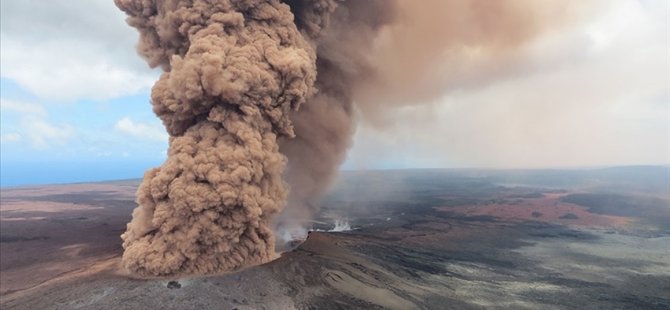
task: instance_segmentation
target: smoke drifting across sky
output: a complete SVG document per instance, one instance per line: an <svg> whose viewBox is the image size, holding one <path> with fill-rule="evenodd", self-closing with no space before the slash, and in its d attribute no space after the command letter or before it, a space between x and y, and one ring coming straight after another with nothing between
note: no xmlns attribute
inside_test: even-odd
<svg viewBox="0 0 670 310"><path fill-rule="evenodd" d="M131 270L144 275L195 274L226 271L267 261L275 257L273 230L300 226L318 210L318 199L328 188L351 145L357 123L382 133L423 124L425 120L406 112L418 105L429 104L448 93L492 83L498 78L516 74L524 68L524 52L531 42L558 29L574 27L599 7L597 3L584 4L580 1L441 1L390 1L279 0L161 1L116 0L116 4L130 16L127 22L141 32L139 50L151 66L161 66L165 72L152 90L153 111L161 118L171 136L167 163L147 173L138 193L138 206L124 236L124 265Z"/></svg>
<svg viewBox="0 0 670 310"><path fill-rule="evenodd" d="M536 168L670 163L670 1L615 1L576 3L565 2L568 15L553 15L553 22L533 38L516 46L512 52L489 54L479 48L457 48L435 66L443 87L424 105L407 105L384 114L381 122L360 122L354 147L348 158L347 169L458 167ZM561 11L546 10L548 14Z"/></svg>

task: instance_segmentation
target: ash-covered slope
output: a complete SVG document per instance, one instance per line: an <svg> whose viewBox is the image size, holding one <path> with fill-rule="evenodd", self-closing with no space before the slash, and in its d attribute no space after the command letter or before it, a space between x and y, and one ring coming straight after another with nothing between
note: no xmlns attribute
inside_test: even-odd
<svg viewBox="0 0 670 310"><path fill-rule="evenodd" d="M339 219L347 217L353 230L342 232L312 232L304 243L272 262L233 273L199 278L138 279L130 277L120 269L120 234L127 219L127 211L133 208L132 192L138 183L81 184L3 190L0 212L2 239L0 243L2 289L0 304L1 309L377 309L557 308L562 309L585 308L667 309L670 305L666 290L670 279L670 231L645 219L614 214L592 213L588 207L562 201L573 191L532 187L505 187L491 183L481 172L475 177L461 171L390 171L365 173L348 173L323 203L323 212L316 217L315 228L327 230ZM623 191L619 195L638 197ZM658 192L657 199L667 199Z"/></svg>

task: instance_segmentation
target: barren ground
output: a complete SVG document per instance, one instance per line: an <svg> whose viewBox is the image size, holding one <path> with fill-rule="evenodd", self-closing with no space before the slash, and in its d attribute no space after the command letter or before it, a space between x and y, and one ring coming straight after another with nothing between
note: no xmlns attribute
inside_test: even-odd
<svg viewBox="0 0 670 310"><path fill-rule="evenodd" d="M599 309L670 309L670 207L667 169L659 166L660 174L653 186L636 181L635 171L626 171L623 177L603 177L596 172L566 176L548 172L499 172L447 170L366 172L346 172L331 194L325 198L315 229L331 229L335 219L348 219L353 230L345 232L312 232L304 243L272 262L225 275L191 278L159 279L136 279L119 268L121 235L135 205L133 195L139 181L60 185L3 189L0 193L0 309L349 309L353 308L376 309L477 309L481 308L556 309L588 308Z"/></svg>

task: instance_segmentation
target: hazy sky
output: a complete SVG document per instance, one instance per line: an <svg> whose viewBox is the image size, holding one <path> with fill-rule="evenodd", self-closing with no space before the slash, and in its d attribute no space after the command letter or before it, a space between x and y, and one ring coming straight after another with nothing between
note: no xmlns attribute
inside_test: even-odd
<svg viewBox="0 0 670 310"><path fill-rule="evenodd" d="M552 167L636 164L670 164L670 1L611 0L581 23L550 32L524 47L517 68L495 79L461 89L452 87L433 103L408 107L394 112L382 128L361 123L345 168L356 169L427 167ZM110 0L2 0L0 11L0 43L1 163L2 185L79 181L139 177L146 168L161 164L167 147L167 135L148 103L150 88L160 72L150 70L134 51L137 33L125 24L123 15Z"/></svg>

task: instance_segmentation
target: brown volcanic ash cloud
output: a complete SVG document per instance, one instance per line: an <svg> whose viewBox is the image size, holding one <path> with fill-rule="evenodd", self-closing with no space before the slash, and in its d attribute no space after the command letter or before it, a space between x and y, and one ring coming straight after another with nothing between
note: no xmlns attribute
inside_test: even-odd
<svg viewBox="0 0 670 310"><path fill-rule="evenodd" d="M291 188L288 205L281 215L278 226L294 226L309 220L318 209L318 200L328 188L351 145L356 122L363 121L382 127L394 117L404 117L392 108L408 105L425 103L438 97L450 89L462 88L484 83L502 74L510 74L521 47L530 40L558 25L564 25L580 16L587 8L585 4L560 0L538 1L501 0L497 1L465 0L406 0L326 1L295 0L287 2L296 16L296 24L317 47L317 92L300 110L291 112L296 134L296 138L280 140L280 151L288 157L288 165L285 177Z"/></svg>
<svg viewBox="0 0 670 310"><path fill-rule="evenodd" d="M117 0L116 4L129 15L128 23L141 31L139 50L152 66L162 66L165 71L151 91L154 111L162 120L171 136L167 161L160 167L147 172L138 191L138 204L127 230L122 236L124 249L123 265L130 270L143 275L198 274L229 270L245 265L262 263L275 257L273 234L269 225L272 216L282 209L288 192L282 178L286 158L279 151L277 137L294 135L288 112L298 108L312 92L316 74L314 50L298 32L288 7L276 1L255 0L241 1L163 1Z"/></svg>
<svg viewBox="0 0 670 310"><path fill-rule="evenodd" d="M128 23L140 31L139 51L152 67L161 66L165 71L152 90L152 106L171 135L167 161L160 167L148 171L138 191L138 206L123 238L123 265L131 271L144 275L195 274L225 271L268 261L275 256L272 220L287 205L276 225L282 227L300 225L318 209L318 199L326 191L350 145L355 126L355 112L360 109L364 119L375 119L397 105L424 102L440 94L448 83L457 84L485 75L511 51L538 33L554 20L544 15L548 2L522 1L388 1L280 0L115 0L117 6L129 15ZM464 80L435 69L448 63L446 57L467 63L457 67L459 72L470 72ZM466 64L480 60L486 65L478 67ZM551 9L560 9L562 1L556 1Z"/></svg>

